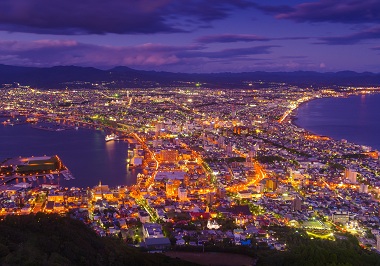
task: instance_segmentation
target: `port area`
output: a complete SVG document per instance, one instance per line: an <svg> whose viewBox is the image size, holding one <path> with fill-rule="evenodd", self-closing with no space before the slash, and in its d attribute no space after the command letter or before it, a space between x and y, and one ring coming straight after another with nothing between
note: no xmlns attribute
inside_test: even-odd
<svg viewBox="0 0 380 266"><path fill-rule="evenodd" d="M70 126L69 126L58 123L42 122L43 123L38 123L31 126L33 128L41 130L50 131L61 131L74 129L76 127Z"/></svg>
<svg viewBox="0 0 380 266"><path fill-rule="evenodd" d="M9 158L1 162L0 169L0 181L2 185L8 184L14 181L18 184L22 183L26 187L31 187L35 183L40 183L39 180L43 180L44 183L53 183L55 179L59 182L61 174L65 180L75 179L68 169L63 164L59 157L55 154L54 156L24 157Z"/></svg>

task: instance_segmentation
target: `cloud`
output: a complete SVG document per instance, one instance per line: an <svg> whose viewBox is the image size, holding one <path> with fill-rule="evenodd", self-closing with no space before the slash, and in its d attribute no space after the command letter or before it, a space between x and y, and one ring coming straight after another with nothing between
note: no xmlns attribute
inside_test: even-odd
<svg viewBox="0 0 380 266"><path fill-rule="evenodd" d="M136 66L156 66L172 64L180 61L176 54L185 50L199 49L197 47L189 46L177 47L152 44L147 44L135 46L125 47L103 46L80 43L73 41L42 40L29 42L21 41L0 41L0 63L14 65L44 66L67 65L92 66L104 67L121 65Z"/></svg>
<svg viewBox="0 0 380 266"><path fill-rule="evenodd" d="M202 36L196 39L196 42L205 44L210 43L223 43L244 42L261 42L277 40L296 40L309 39L309 37L279 37L273 38L260 36L252 34L219 34L215 35L210 35Z"/></svg>
<svg viewBox="0 0 380 266"><path fill-rule="evenodd" d="M307 3L302 3L292 7L290 6L268 6L255 4L256 8L270 14L274 14L276 18L292 20L298 22L333 22L354 24L359 23L376 23L380 22L380 1L376 0L321 0Z"/></svg>
<svg viewBox="0 0 380 266"><path fill-rule="evenodd" d="M304 59L309 57L306 56L281 56L281 58L288 59Z"/></svg>
<svg viewBox="0 0 380 266"><path fill-rule="evenodd" d="M219 51L215 51L207 52L203 51L191 52L193 51L186 52L181 54L182 57L189 57L210 58L239 58L248 56L253 55L265 54L269 54L271 53L270 49L275 47L279 47L281 46L273 45L267 45L263 46L258 46L242 48L224 49Z"/></svg>
<svg viewBox="0 0 380 266"><path fill-rule="evenodd" d="M322 42L317 42L316 44L338 45L349 45L358 43L362 41L362 40L373 39L380 39L380 27L371 27L373 28L366 29L362 31L352 34L343 36L331 37L322 37L318 39Z"/></svg>
<svg viewBox="0 0 380 266"><path fill-rule="evenodd" d="M245 8L251 5L248 0L189 0L185 1L169 0L115 0L111 1L97 0L58 0L53 2L49 0L1 0L0 5L0 30L12 32L23 32L45 34L67 35L116 33L117 34L140 34L181 32L191 30L195 27L205 27L212 21L226 18L233 10Z"/></svg>
<svg viewBox="0 0 380 266"><path fill-rule="evenodd" d="M202 43L222 43L241 42L247 42L264 41L268 41L271 39L251 34L221 34L219 35L213 35L203 36L196 39L197 42Z"/></svg>
<svg viewBox="0 0 380 266"><path fill-rule="evenodd" d="M102 68L106 68L120 65L138 68L151 68L164 67L172 65L197 65L204 61L233 60L248 58L252 55L270 54L271 48L276 47L272 45L243 48L226 49L218 51L205 51L204 47L196 45L180 46L173 46L147 43L142 45L117 47L119 46L111 46L93 45L70 40L39 40L37 41L0 41L0 63L11 65L42 66L71 65L86 66L93 66Z"/></svg>
<svg viewBox="0 0 380 266"><path fill-rule="evenodd" d="M377 51L379 50L380 52L380 46L376 47L372 47L371 49Z"/></svg>

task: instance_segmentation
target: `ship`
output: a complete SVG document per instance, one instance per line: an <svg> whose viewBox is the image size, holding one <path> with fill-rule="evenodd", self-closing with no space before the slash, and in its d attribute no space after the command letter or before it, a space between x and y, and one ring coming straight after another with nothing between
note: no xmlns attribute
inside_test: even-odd
<svg viewBox="0 0 380 266"><path fill-rule="evenodd" d="M61 173L64 177L64 179L68 181L68 180L75 179L75 177L67 170L63 171Z"/></svg>
<svg viewBox="0 0 380 266"><path fill-rule="evenodd" d="M113 133L105 136L105 140L106 142L117 139L118 137L118 135L117 135Z"/></svg>

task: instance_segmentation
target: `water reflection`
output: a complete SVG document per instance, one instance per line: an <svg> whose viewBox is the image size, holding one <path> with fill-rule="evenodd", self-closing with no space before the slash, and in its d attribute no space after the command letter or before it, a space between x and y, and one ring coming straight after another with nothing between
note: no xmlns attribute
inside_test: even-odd
<svg viewBox="0 0 380 266"><path fill-rule="evenodd" d="M128 142L116 141L104 142L105 132L79 128L79 130L66 130L57 132L53 132L35 129L26 124L17 126L6 126L0 125L0 133L3 141L0 142L0 162L6 158L22 156L22 157L46 155L58 155L66 166L70 169L76 179L67 181L62 178L57 180L62 186L91 187L99 183L99 179L103 183L111 186L126 185L131 185L135 183L137 172L128 171L127 167L128 147ZM37 182L46 183L50 183L50 180L40 177Z"/></svg>

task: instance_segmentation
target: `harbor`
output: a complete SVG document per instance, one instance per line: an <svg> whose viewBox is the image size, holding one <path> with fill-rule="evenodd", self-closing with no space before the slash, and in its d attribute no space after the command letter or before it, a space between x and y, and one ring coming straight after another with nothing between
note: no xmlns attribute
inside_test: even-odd
<svg viewBox="0 0 380 266"><path fill-rule="evenodd" d="M75 178L63 163L57 155L54 156L26 157L9 158L2 162L0 166L0 178L3 185L8 184L16 183L17 184L23 183L27 186L32 186L42 183L40 182L53 184L53 183L61 181L60 180L61 175L65 181L75 179Z"/></svg>
<svg viewBox="0 0 380 266"><path fill-rule="evenodd" d="M137 174L142 171L139 169L130 169L127 162L128 156L128 152L132 151L136 144L134 140L118 131L109 129L103 130L95 130L95 128L72 122L67 122L63 125L75 129L73 130L54 131L44 130L37 130L31 127L37 124L25 124L17 126L0 125L0 133L3 140L0 144L0 162L10 157L14 158L34 155L57 154L75 179L66 178L62 175L53 174L55 179L46 178L46 183L60 183L60 186L91 187L99 182L99 180L112 186L125 185L131 185L135 184ZM105 136L114 132L120 137L111 141L105 141ZM17 179L22 183L22 177L17 177L11 182L5 180L9 183L15 183ZM36 182L43 183L43 178L38 177ZM10 117L4 117L0 122L8 119ZM26 182L30 181L26 177ZM0 181L5 177L3 176Z"/></svg>

